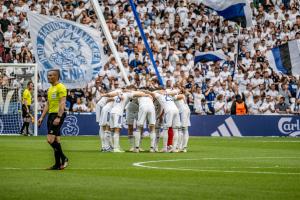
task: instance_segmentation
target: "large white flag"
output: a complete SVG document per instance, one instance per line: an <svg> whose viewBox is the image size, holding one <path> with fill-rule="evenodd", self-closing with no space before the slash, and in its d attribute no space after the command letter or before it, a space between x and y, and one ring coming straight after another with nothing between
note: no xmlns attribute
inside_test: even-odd
<svg viewBox="0 0 300 200"><path fill-rule="evenodd" d="M48 88L47 71L53 69L60 69L60 74L61 82L65 84L68 89L82 87L96 75L107 61L108 58L104 55L102 42L100 32L94 29L71 21L28 12L29 24L31 38L33 45L34 53L38 67L40 81L43 88Z"/></svg>

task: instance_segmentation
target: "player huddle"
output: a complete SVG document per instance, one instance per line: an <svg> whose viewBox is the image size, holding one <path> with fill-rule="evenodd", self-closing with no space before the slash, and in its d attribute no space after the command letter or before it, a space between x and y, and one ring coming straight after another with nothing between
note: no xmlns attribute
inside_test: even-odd
<svg viewBox="0 0 300 200"><path fill-rule="evenodd" d="M122 126L123 113L126 112L126 122L128 126L128 136L130 144L130 151L137 152L141 151L140 145L144 126L146 123L150 133L150 152L159 152L158 146L160 137L162 135L163 145L160 152L186 152L189 137L188 128L190 125L190 110L186 102L185 95L182 95L183 91L178 88L163 90L160 89L151 91L146 88L142 89L136 90L134 86L129 86L123 89L119 89L102 95L96 106L96 120L100 125L99 133L101 140L102 151L124 152L120 147L119 141L120 133ZM174 133L172 147L168 149L168 132L169 128L172 128ZM136 132L133 131L135 120L136 122Z"/></svg>

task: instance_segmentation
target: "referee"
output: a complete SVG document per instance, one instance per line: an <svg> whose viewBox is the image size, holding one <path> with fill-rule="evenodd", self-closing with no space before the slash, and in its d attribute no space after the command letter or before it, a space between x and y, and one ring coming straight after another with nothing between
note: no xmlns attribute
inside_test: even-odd
<svg viewBox="0 0 300 200"><path fill-rule="evenodd" d="M68 158L64 154L61 147L60 140L60 129L63 123L66 114L64 113L66 102L66 98L67 92L66 88L63 84L59 82L60 74L60 70L50 70L47 75L48 81L51 85L48 91L48 100L43 111L42 115L38 121L38 125L42 125L41 124L47 112L49 113L47 123L48 132L47 139L48 142L52 147L54 151L55 163L52 167L48 168L50 170L60 170L66 168L68 164Z"/></svg>
<svg viewBox="0 0 300 200"><path fill-rule="evenodd" d="M23 134L28 136L29 134L29 126L32 119L32 115L30 113L31 109L30 108L32 100L32 96L31 94L33 90L33 83L34 82L30 81L27 83L27 87L24 91L22 95L22 110L23 124L20 133L22 136ZM26 129L26 134L23 133L24 129Z"/></svg>

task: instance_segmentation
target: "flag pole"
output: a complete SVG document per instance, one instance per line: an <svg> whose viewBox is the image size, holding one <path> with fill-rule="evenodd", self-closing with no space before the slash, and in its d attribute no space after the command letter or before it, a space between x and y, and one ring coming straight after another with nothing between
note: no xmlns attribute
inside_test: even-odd
<svg viewBox="0 0 300 200"><path fill-rule="evenodd" d="M235 60L235 70L237 70L238 61L239 51L239 45L240 31L240 23L237 25L238 29L237 43L236 52L237 52Z"/></svg>
<svg viewBox="0 0 300 200"><path fill-rule="evenodd" d="M145 46L148 53L153 66L157 76L159 82L161 86L164 86L164 84L157 67L151 49L149 45L146 37L141 24L138 14L136 10L135 4L134 4L133 0L129 0L135 18L142 38Z"/></svg>
<svg viewBox="0 0 300 200"><path fill-rule="evenodd" d="M120 58L114 43L107 25L103 14L99 5L98 1L94 0L91 0L93 6L96 14L99 20L100 20L100 24L110 47L118 65L123 77L127 85L130 85L128 78L123 65Z"/></svg>

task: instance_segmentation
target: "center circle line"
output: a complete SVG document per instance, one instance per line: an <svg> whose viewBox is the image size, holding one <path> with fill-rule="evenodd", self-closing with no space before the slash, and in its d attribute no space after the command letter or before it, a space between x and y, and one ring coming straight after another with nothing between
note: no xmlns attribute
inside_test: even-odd
<svg viewBox="0 0 300 200"><path fill-rule="evenodd" d="M200 168L198 169L184 168L165 167L149 166L145 164L153 163L172 162L183 161L204 160L237 160L258 159L299 159L300 157L247 157L227 158L207 157L208 158L188 159L182 159L162 160L154 160L150 161L136 162L132 164L134 167L138 167L152 169L168 170L189 171L206 172L227 173L237 173L258 174L264 174L285 175L300 175L300 173L294 172L280 172L260 171L249 171L231 170L220 170L220 168L210 169ZM282 169L282 167L278 167L276 166L272 168ZM263 169L263 167L254 167L259 169ZM230 167L226 168L230 169Z"/></svg>

